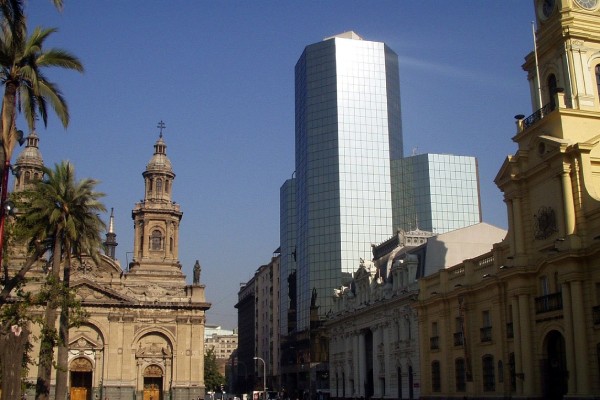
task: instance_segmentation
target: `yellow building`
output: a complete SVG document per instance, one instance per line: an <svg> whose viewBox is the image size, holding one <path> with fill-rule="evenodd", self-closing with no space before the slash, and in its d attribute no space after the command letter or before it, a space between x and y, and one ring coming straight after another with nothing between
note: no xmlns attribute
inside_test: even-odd
<svg viewBox="0 0 600 400"><path fill-rule="evenodd" d="M205 299L205 287L201 284L199 262L194 270L193 285L187 284L178 259L179 225L182 215L178 204L172 201L173 182L175 178L162 134L154 146L154 152L143 173L146 189L142 200L136 204L132 212L135 236L133 260L124 271L114 256L116 243L112 214L106 241L106 251L98 265L88 257L72 262L71 284L90 318L80 327L70 329L68 386L71 400L112 399L182 399L189 400L204 396L204 379L203 374L205 313L211 306ZM15 167L19 172L15 184L15 191L23 190L35 179L41 178L43 162L38 147L38 138L34 133L28 137L27 146L16 161ZM34 291L43 282L45 274L42 264L30 271L27 289ZM25 255L21 248L13 248L9 260L11 270L16 271L23 262ZM30 366L28 381L35 383L38 367ZM31 356L35 359L39 351L39 341L32 340ZM32 325L32 336L39 337L39 326ZM30 391L28 398L34 397Z"/></svg>
<svg viewBox="0 0 600 400"><path fill-rule="evenodd" d="M523 68L528 72L534 113L530 116L517 115L516 153L506 159L495 180L504 195L507 206L509 232L505 240L497 244L491 252L420 280L419 312L422 386L421 398L526 398L531 399L600 398L600 98L600 2L596 0L536 0L534 4L537 16L536 49L527 56Z"/></svg>

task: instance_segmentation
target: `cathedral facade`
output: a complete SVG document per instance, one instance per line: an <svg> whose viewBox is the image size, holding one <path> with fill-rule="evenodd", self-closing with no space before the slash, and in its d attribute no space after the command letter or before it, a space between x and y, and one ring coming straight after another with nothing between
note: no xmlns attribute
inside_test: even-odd
<svg viewBox="0 0 600 400"><path fill-rule="evenodd" d="M76 289L76 295L89 317L83 325L70 329L68 386L71 400L119 399L188 400L204 397L204 339L205 313L210 307L205 298L205 287L200 282L200 264L196 263L192 285L187 283L178 258L179 226L182 216L179 205L172 201L172 190L175 177L161 132L160 136L154 146L154 152L143 173L145 188L144 198L134 206L132 213L135 239L133 260L124 270L115 258L116 237L112 212L105 243L105 250L98 264L88 257L72 261L71 286ZM27 144L14 165L18 172L15 184L15 191L23 190L36 179L41 179L43 162L38 146L38 138L34 132L27 139ZM41 265L29 272L28 290L36 290L36 285L41 285L45 274ZM17 248L11 251L11 269L18 269L25 259L24 251ZM39 353L39 341L32 340L32 359ZM35 384L37 368L31 365L28 379ZM34 325L31 335L39 337L39 327ZM33 393L28 393L28 397L33 398Z"/></svg>

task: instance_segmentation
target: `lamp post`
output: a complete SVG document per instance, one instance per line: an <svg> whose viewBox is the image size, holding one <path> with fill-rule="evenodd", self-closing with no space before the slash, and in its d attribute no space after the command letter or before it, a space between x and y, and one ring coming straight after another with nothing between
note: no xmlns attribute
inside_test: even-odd
<svg viewBox="0 0 600 400"><path fill-rule="evenodd" d="M260 360L263 364L263 393L264 395L263 400L267 400L266 389L266 364L264 360L264 359L261 358L256 356L252 358L255 360Z"/></svg>

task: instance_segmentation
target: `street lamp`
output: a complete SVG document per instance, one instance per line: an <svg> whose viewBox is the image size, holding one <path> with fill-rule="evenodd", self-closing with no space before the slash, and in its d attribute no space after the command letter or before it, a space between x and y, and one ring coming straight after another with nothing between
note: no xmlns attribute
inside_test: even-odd
<svg viewBox="0 0 600 400"><path fill-rule="evenodd" d="M261 358L256 356L252 358L255 360L260 360L263 364L263 389L264 395L263 399L266 400L267 400L266 383L266 365L265 360Z"/></svg>

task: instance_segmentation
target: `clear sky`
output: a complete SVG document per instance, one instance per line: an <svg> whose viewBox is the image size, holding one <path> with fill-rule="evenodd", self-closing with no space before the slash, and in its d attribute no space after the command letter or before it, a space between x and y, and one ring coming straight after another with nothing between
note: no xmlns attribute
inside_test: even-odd
<svg viewBox="0 0 600 400"><path fill-rule="evenodd" d="M190 283L194 261L199 260L208 301L213 304L206 321L232 330L237 324L236 300L240 283L248 281L260 265L268 263L279 244L279 187L294 173L294 67L305 46L350 29L367 39L386 42L399 56L405 153L445 153L476 156L479 161L483 220L506 229L506 207L493 180L506 156L517 151L511 139L516 132L513 115L532 113L527 77L521 67L525 55L533 49L531 22L535 17L532 0L465 0L449 2L436 0L350 1L264 1L138 0L120 1L66 0L63 13L56 12L49 0L29 0L26 6L30 26L58 27L59 31L48 39L48 46L65 48L80 57L86 69L84 74L47 69L46 76L58 84L70 104L71 122L66 132L55 118L50 119L48 128L39 127L40 149L48 167L66 158L74 163L78 178L98 178L107 208L115 207L118 258L125 269L133 248L133 226L131 212L135 202L143 198L143 172L152 155L160 119L165 122L164 136L176 176L172 199L180 204L183 214L180 235L180 260Z"/></svg>

